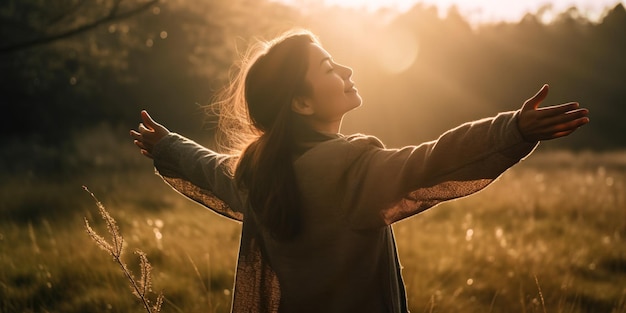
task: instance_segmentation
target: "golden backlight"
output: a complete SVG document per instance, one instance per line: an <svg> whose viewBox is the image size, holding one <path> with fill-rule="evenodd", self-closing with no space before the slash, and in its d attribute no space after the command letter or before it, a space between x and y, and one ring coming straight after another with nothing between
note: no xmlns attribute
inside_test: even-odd
<svg viewBox="0 0 626 313"><path fill-rule="evenodd" d="M418 3L437 6L443 14L452 6L456 6L462 14L468 18L472 23L479 23L503 21L517 22L528 12L534 13L541 10L548 11L561 11L574 6L578 7L589 20L599 20L607 7L613 7L620 2L624 4L624 1L608 0L523 0L519 1L485 0L324 0L318 2L328 6L337 6L361 9L372 11L378 10L382 8L396 10L402 12L408 10ZM309 3L307 1L297 0L277 0L280 2L298 5ZM547 11L546 18L551 18L551 14Z"/></svg>
<svg viewBox="0 0 626 313"><path fill-rule="evenodd" d="M572 101L562 95L572 93L564 87L568 80L561 81L553 77L554 69L545 68L546 64L564 69L567 73L562 77L588 77L593 81L603 80L594 68L561 54L555 41L546 37L527 23L521 23L527 14L548 25L558 21L566 11L574 18L581 18L592 21L601 21L603 16L619 2L612 0L524 0L520 1L464 0L275 0L289 4L305 13L306 22L298 21L319 35L324 46L336 60L354 69L353 79L363 99L363 106L348 115L341 130L347 133L362 132L379 136L390 148L433 139L446 130L466 121L492 115L499 111L516 109L545 82L557 86L548 103ZM533 49L528 43L537 41L550 49ZM496 25L506 21L510 26L502 27ZM572 5L578 9L567 11Z"/></svg>

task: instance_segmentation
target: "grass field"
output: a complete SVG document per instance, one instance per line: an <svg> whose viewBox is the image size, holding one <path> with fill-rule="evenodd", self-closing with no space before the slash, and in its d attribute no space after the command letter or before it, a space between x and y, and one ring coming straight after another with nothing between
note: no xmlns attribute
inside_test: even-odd
<svg viewBox="0 0 626 313"><path fill-rule="evenodd" d="M444 204L394 226L412 312L606 312L611 313L626 312L626 153L580 153L558 152L541 153L537 153L505 174L501 179L479 194ZM106 236L106 230L94 202L81 186L87 185L117 221L125 241L126 261L137 274L138 264L134 249L144 250L153 266L154 289L165 293L163 312L229 312L240 226L185 200L160 181L149 164L129 150L85 147L87 155L101 155L98 160L85 164L86 156L64 164L69 169L65 175L5 174L0 181L0 312L142 312L143 308L130 291L128 283L111 257L94 243L85 231L83 217L87 217L96 231Z"/></svg>

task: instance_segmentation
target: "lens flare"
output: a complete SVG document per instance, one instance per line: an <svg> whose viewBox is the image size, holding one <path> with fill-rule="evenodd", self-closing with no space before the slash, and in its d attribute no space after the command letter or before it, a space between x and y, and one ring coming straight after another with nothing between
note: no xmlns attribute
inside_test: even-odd
<svg viewBox="0 0 626 313"><path fill-rule="evenodd" d="M393 27L380 36L380 40L376 46L378 61L379 65L385 70L394 74L400 73L408 69L413 65L417 58L419 49L419 45L415 34L403 28Z"/></svg>

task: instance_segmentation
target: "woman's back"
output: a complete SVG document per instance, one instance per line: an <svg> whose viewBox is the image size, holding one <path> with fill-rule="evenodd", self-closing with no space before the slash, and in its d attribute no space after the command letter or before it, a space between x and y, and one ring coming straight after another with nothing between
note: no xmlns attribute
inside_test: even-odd
<svg viewBox="0 0 626 313"><path fill-rule="evenodd" d="M345 139L332 139L313 148L297 158L294 164L298 184L302 193L302 225L299 235L289 240L274 240L268 233L263 236L268 260L280 281L281 297L281 311L288 312L397 312L404 311L398 306L406 302L400 299L405 294L399 289L403 286L396 265L396 253L390 226L383 225L371 228L361 228L353 223L354 205L350 198L356 196L350 176L350 166L366 147L348 143Z"/></svg>

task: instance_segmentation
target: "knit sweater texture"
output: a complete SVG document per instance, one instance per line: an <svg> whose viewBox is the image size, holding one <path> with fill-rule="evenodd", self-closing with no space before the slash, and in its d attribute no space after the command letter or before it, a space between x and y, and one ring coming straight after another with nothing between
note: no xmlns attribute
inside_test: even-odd
<svg viewBox="0 0 626 313"><path fill-rule="evenodd" d="M408 312L405 291L392 226L396 222L419 213L444 201L466 196L485 188L505 171L531 153L537 144L524 141L517 127L518 111L501 113L494 117L467 123L448 131L433 141L397 149L387 149L377 138L363 135L334 135L302 140L294 165L297 183L302 196L302 228L300 234L291 240L276 240L258 223L247 199L246 192L239 189L227 166L232 156L217 153L175 133L171 133L158 142L153 151L155 167L163 179L178 192L219 214L243 223L231 312Z"/></svg>

